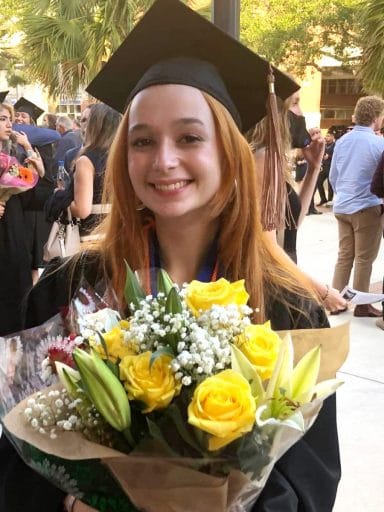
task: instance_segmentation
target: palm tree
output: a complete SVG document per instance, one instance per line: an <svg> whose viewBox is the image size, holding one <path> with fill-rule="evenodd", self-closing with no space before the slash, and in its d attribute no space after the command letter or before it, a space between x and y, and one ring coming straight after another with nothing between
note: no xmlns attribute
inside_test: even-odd
<svg viewBox="0 0 384 512"><path fill-rule="evenodd" d="M86 85L97 73L137 22L152 4L155 0L86 0L33 0L20 0L23 4L23 11L20 24L24 34L23 49L31 79L41 82L47 89L50 95L75 96L80 86ZM189 0L185 2L197 10L202 10L202 14L206 14L211 0Z"/></svg>
<svg viewBox="0 0 384 512"><path fill-rule="evenodd" d="M365 90L381 94L384 94L384 0L366 0L361 4L362 46L363 50L362 59L362 63L359 74Z"/></svg>

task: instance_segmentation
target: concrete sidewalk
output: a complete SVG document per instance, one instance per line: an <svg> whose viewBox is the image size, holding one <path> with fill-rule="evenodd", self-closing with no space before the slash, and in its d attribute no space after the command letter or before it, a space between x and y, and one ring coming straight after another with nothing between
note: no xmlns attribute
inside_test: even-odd
<svg viewBox="0 0 384 512"><path fill-rule="evenodd" d="M351 310L337 316L330 316L331 325L341 322L350 321L351 339L349 356L338 374L346 383L337 391L338 403L338 420L342 467L342 479L340 484L334 512L384 512L384 331L375 326L375 318L354 318ZM331 283L337 257L338 243L337 223L330 208L322 208L323 214L307 216L299 230L298 243L298 263L301 268L317 279L325 283ZM371 283L376 283L375 291L380 292L384 269L384 243L381 248L372 272Z"/></svg>

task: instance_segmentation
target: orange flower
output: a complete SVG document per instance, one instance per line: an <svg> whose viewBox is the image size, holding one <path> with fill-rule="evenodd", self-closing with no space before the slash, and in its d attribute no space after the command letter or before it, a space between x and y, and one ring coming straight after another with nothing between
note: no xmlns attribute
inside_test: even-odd
<svg viewBox="0 0 384 512"><path fill-rule="evenodd" d="M34 177L33 173L30 168L24 167L19 167L19 177L24 181L28 183L33 183L34 181Z"/></svg>

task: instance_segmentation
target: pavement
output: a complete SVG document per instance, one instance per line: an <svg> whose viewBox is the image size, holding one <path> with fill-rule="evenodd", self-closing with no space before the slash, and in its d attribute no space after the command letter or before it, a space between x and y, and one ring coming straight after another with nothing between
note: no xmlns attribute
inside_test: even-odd
<svg viewBox="0 0 384 512"><path fill-rule="evenodd" d="M338 373L338 377L344 380L344 385L337 390L338 412L338 423L342 470L342 476L335 505L333 512L384 512L384 331L375 326L375 318L354 318L352 309L337 316L329 316L331 325L346 321L350 322L350 351L346 361ZM324 214L307 216L299 230L298 237L298 265L309 274L325 283L331 283L338 250L337 222L332 213L332 207L319 208ZM380 294L384 270L384 241L372 269L371 289Z"/></svg>

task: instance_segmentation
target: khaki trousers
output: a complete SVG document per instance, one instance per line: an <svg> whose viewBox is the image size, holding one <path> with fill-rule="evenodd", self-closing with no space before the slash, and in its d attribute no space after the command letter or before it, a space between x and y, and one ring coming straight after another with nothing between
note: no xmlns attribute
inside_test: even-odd
<svg viewBox="0 0 384 512"><path fill-rule="evenodd" d="M338 259L335 268L332 286L340 291L348 285L353 265L354 265L353 288L365 292L369 291L370 280L372 269L372 265L377 256L380 246L383 230L383 218L381 205L373 207L367 208L352 214L334 214L338 222L339 240L339 246Z"/></svg>

